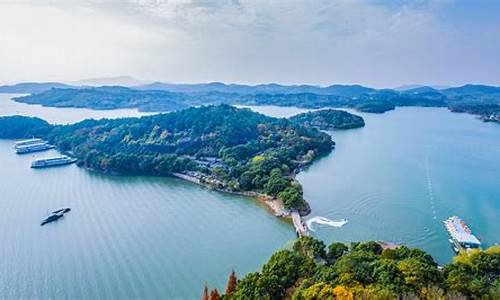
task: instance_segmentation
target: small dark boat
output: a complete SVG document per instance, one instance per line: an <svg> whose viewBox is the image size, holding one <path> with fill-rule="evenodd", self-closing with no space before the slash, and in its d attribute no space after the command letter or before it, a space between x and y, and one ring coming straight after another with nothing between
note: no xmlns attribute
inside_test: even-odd
<svg viewBox="0 0 500 300"><path fill-rule="evenodd" d="M62 208L57 210L56 210L51 213L52 214L54 214L63 213L63 214L68 212L72 210L69 208Z"/></svg>
<svg viewBox="0 0 500 300"><path fill-rule="evenodd" d="M68 208L62 208L52 212L49 216L42 221L40 225L42 226L48 223L50 223L58 220L63 217L65 213L69 212L72 209Z"/></svg>

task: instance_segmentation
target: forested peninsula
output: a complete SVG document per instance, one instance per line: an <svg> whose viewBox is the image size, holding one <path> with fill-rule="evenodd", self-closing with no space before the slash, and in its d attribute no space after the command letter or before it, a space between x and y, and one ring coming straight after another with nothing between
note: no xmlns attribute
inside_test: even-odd
<svg viewBox="0 0 500 300"><path fill-rule="evenodd" d="M387 246L374 241L346 244L334 242L327 246L322 241L309 237L302 237L295 242L291 248L278 251L272 255L259 272L249 273L238 280L234 271L230 276L223 295L219 295L218 289L213 289L209 296L207 284L202 291L202 299L212 300L217 299L285 299L299 300L350 299L440 299L445 300L478 299L500 299L500 246L494 246L486 250L476 249L462 252L455 257L452 263L439 267L430 255L423 251L402 246Z"/></svg>
<svg viewBox="0 0 500 300"><path fill-rule="evenodd" d="M0 137L11 138L41 137L46 139L60 150L77 158L80 166L100 172L114 174L167 176L174 175L220 190L251 195L263 195L279 201L286 210L296 210L306 215L309 208L303 198L302 187L294 176L316 158L330 152L334 145L331 136L316 129L313 123L305 121L314 115L338 116L337 118L323 119L321 124L333 128L352 128L354 120L359 125L364 124L362 118L343 112L332 110L307 114L307 118L281 119L266 116L247 109L240 109L226 105L191 108L171 113L154 115L140 118L127 118L111 120L87 120L71 125L51 126L41 119L17 116L0 118Z"/></svg>

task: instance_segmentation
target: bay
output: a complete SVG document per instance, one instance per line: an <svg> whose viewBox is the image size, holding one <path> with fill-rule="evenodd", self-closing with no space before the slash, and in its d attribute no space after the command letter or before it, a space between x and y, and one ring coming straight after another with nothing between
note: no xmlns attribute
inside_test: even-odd
<svg viewBox="0 0 500 300"><path fill-rule="evenodd" d="M0 140L0 209L2 213L0 220L0 235L2 239L0 269L0 298L105 299L199 299L205 281L222 291L232 268L240 274L258 270L272 253L296 237L291 226L267 212L263 206L253 199L212 191L178 179L134 176L108 176L93 173L73 165L46 169L30 169L30 163L33 159L58 155L54 150L36 154L16 155L10 140ZM46 118L52 123L72 123L87 117L119 117L123 111L93 111L71 108L51 108L13 103L8 96L0 95L0 115L21 114ZM40 222L51 211L61 207L71 207L71 211L62 220L40 227ZM137 114L127 110L125 115Z"/></svg>
<svg viewBox="0 0 500 300"><path fill-rule="evenodd" d="M0 262L0 295L5 298L50 298L61 299L148 298L197 299L206 280L211 287L223 288L228 274L234 268L239 275L258 270L274 251L289 244L295 237L292 227L269 214L259 203L251 199L216 192L173 178L109 176L92 173L74 165L58 168L35 170L28 168L32 159L57 155L56 151L27 155L15 155L10 140L0 140L0 208L3 213L0 222L0 235L3 239L0 253L5 259ZM325 241L354 241L378 239L419 247L431 253L440 264L449 262L453 255L441 221L454 213L463 218L487 246L500 242L498 217L500 213L500 125L480 122L470 115L451 113L441 108L400 108L382 115L364 114L366 128L330 132L337 144L335 150L298 175L299 181L303 184L305 197L313 209L309 218L321 217L333 220L347 219L348 223L341 227L328 227L328 222L314 223L314 236ZM71 108L50 108L13 102L10 95L0 95L0 115L20 114L40 117L59 124L72 123L89 117L98 118L144 115L134 110L99 111ZM40 227L39 223L49 211L66 206L74 209L60 222ZM287 117L306 110L268 106L249 108L272 116Z"/></svg>

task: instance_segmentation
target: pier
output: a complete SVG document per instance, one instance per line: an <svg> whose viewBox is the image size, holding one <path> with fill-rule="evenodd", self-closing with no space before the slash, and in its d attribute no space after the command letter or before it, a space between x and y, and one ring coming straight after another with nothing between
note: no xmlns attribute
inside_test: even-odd
<svg viewBox="0 0 500 300"><path fill-rule="evenodd" d="M305 236L309 236L309 232L307 227L305 223L303 222L301 217L300 214L296 211L292 211L291 214L293 224L295 228L296 232L299 237Z"/></svg>

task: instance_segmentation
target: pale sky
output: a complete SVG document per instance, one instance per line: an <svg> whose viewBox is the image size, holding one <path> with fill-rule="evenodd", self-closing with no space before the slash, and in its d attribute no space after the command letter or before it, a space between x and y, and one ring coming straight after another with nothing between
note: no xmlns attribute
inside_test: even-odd
<svg viewBox="0 0 500 300"><path fill-rule="evenodd" d="M253 84L275 82L285 84L308 84L327 85L337 83L357 83L374 87L393 87L406 84L460 85L466 83L478 83L500 85L500 1L493 0L389 1L332 0L292 1L235 0L229 1L159 1L138 0L124 1L4 1L0 2L0 84L22 81L73 81L85 78L128 75L145 80L176 82L210 82L215 81Z"/></svg>

